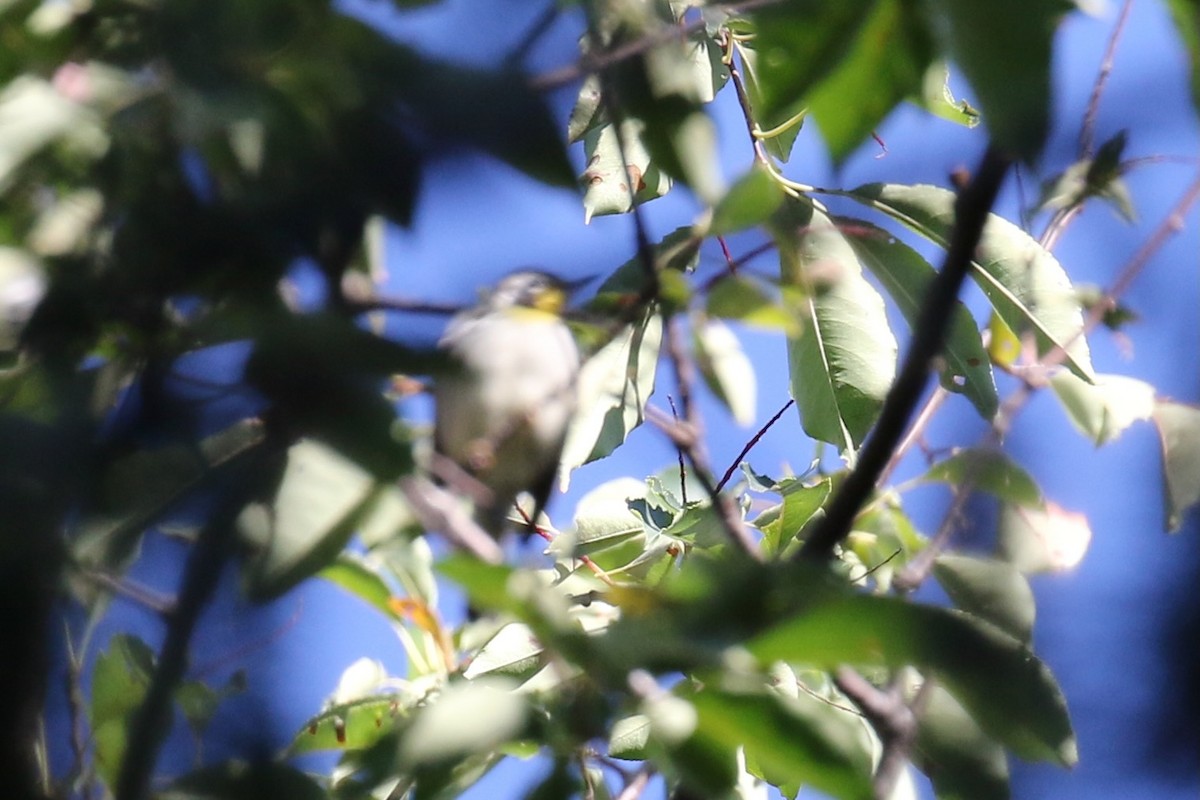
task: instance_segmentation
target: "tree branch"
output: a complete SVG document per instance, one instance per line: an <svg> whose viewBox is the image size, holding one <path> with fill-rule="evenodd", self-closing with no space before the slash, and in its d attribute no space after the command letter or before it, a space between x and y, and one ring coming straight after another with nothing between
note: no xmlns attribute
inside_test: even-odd
<svg viewBox="0 0 1200 800"><path fill-rule="evenodd" d="M827 514L797 554L801 559L822 560L830 558L834 548L849 532L854 519L875 489L878 480L905 431L928 381L932 363L941 351L957 295L968 271L989 213L1012 162L992 145L985 154L975 178L959 195L955 205L955 223L941 271L929 287L904 364L884 403L879 420L860 453L857 467L851 472L827 509Z"/></svg>

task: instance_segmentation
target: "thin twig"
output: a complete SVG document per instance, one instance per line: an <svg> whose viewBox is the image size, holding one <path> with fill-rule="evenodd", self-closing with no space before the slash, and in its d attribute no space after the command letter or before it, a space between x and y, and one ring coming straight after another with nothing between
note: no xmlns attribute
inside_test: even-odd
<svg viewBox="0 0 1200 800"><path fill-rule="evenodd" d="M561 4L552 0L545 5L542 11L509 54L504 60L504 66L508 68L518 67L537 43L549 30L562 14Z"/></svg>
<svg viewBox="0 0 1200 800"><path fill-rule="evenodd" d="M827 516L818 525L799 551L799 558L822 560L830 558L836 545L847 535L858 512L874 490L878 479L905 430L929 379L932 363L941 351L957 295L970 266L986 220L1011 163L995 146L991 146L984 156L977 174L955 202L955 222L941 271L929 286L904 364L884 403L877 425L860 452L857 466L849 475L827 509Z"/></svg>
<svg viewBox="0 0 1200 800"><path fill-rule="evenodd" d="M678 462L681 500L685 506L688 502L687 491L687 477L686 466L683 452L680 448L676 447L676 451ZM679 416L673 396L668 395L667 397L674 419L678 422Z"/></svg>
<svg viewBox="0 0 1200 800"><path fill-rule="evenodd" d="M739 68L736 62L734 50L734 41L727 31L723 31L720 42L723 52L723 60L730 74L730 80L734 87L754 153L755 159L766 166L770 163L759 134L747 90Z"/></svg>
<svg viewBox="0 0 1200 800"><path fill-rule="evenodd" d="M1108 40L1097 77L1092 90L1081 127L1079 143L1079 153L1081 158L1090 158L1094 150L1094 137L1099 103L1114 65L1114 58L1117 45L1125 27L1132 5L1132 0L1124 0L1117 20Z"/></svg>
<svg viewBox="0 0 1200 800"><path fill-rule="evenodd" d="M400 479L398 485L425 529L439 530L455 545L487 563L498 564L503 562L503 552L498 545L462 508L457 496L453 495L437 486L427 479L416 475L411 475Z"/></svg>
<svg viewBox="0 0 1200 800"><path fill-rule="evenodd" d="M886 484L894 470L907 454L913 444L920 440L931 421L949 396L949 392L939 385L929 397L925 404L918 413L907 434L895 449L879 478L877 485Z"/></svg>
<svg viewBox="0 0 1200 800"><path fill-rule="evenodd" d="M728 467L718 482L716 487L718 491L723 490L747 455L758 443L768 431L795 403L794 399L790 398L755 434L744 446Z"/></svg>

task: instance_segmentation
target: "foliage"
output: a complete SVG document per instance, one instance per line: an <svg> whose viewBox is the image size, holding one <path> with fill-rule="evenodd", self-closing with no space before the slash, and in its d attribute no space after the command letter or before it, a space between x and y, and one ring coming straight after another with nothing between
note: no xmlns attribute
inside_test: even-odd
<svg viewBox="0 0 1200 800"><path fill-rule="evenodd" d="M1069 567L1087 545L1087 520L1048 501L1031 476L996 447L1020 405L1001 404L997 372L1052 389L1073 425L1100 447L1139 421L1152 420L1161 436L1167 529L1200 499L1200 412L1136 380L1094 371L1087 338L1100 322L1117 326L1115 296L1088 297L1050 247L1083 204L1099 198L1132 219L1121 134L1047 181L1040 206L1050 225L1040 240L994 213L960 257L991 308L982 322L961 302L933 308L945 334L927 360L941 381L927 409L959 393L994 432L982 444L932 458L918 484L949 484L959 504L976 489L997 496L1005 510L995 554L949 553L949 531L926 537L905 514L903 486L888 483L902 446L828 559L805 550L897 395L898 347L888 303L919 333L939 274L921 253L954 246L963 201L937 185L806 186L783 172L808 116L840 163L905 99L977 130L1003 158L1037 163L1049 125L1051 43L1069 2L1024 0L998 18L990 3L892 0L723 4L592 0L565 14L582 36L579 69L532 78L515 67L469 68L432 58L321 1L0 1L0 557L7 608L31 607L8 690L26 699L0 729L27 732L57 597L87 617L73 665L94 651L76 763L39 778L25 740L3 753L14 797L105 791L127 799L147 796L157 760L156 720L178 708L197 737L242 679L217 687L183 678L189 626L211 595L222 564L237 559L249 597L264 601L320 577L357 596L395 628L409 659L404 677L359 661L274 762L213 764L153 785L159 797L455 797L507 756L545 755L555 766L530 797L607 796L656 772L699 797L752 796L768 783L790 797L806 785L846 799L888 795L899 776L884 766L896 760L928 775L939 797L1008 797L1006 753L1069 767L1078 757L1064 697L1030 644L1035 612L1026 574ZM578 184L586 217L626 213L644 240L638 206L685 185L709 211L615 269L588 303L581 410L570 433L560 476L615 451L646 418L657 421L688 460L689 474L618 479L591 492L551 538L542 569L496 565L462 553L436 558L401 488L423 471L423 429L396 413L394 375L439 375L442 357L392 343L366 324L382 299L357 290L381 268L370 242L382 223L410 224L429 159L474 149L552 186L575 186L566 143L581 141L586 165ZM784 336L791 393L806 434L835 451L804 474L772 477L745 463L718 479L695 436L696 409L685 400L677 423L648 403L668 365L682 400L698 375L740 424L754 421L756 369L736 337L742 324ZM128 632L94 646L91 638L147 535L184 524L198 497L210 514L187 534L194 552L160 653ZM748 231L778 256L776 275L740 270L740 259L708 283L693 275L702 244ZM725 187L707 104L732 95L744 113L754 165ZM237 365L227 404L197 392L206 357ZM439 607L438 576L461 585L479 617L451 626ZM581 88L567 131L560 131L542 91L574 80ZM301 268L321 276L321 308L294 301L287 287ZM1171 0L1196 75L1195 3ZM906 594L932 575L955 608L914 603ZM340 754L330 774L305 775L292 759L319 750ZM962 70L980 109L949 94L946 63ZM878 713L886 700L908 715Z"/></svg>

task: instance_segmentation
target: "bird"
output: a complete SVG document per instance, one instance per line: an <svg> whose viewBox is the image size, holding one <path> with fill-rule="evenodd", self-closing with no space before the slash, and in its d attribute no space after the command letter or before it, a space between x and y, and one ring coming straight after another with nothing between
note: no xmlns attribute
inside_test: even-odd
<svg viewBox="0 0 1200 800"><path fill-rule="evenodd" d="M486 492L475 492L475 522L497 539L508 526L508 514L520 493L529 492L535 502L530 520L535 520L548 499L577 400L577 380L580 368L579 349L562 315L574 286L543 271L523 270L508 274L472 308L462 311L451 320L438 345L451 362L448 369L435 379L433 389L435 405L434 450L470 475Z"/></svg>

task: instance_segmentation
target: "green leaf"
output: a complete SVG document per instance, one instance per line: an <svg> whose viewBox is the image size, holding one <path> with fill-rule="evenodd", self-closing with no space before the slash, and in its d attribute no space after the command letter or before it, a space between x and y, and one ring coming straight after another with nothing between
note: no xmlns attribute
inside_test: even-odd
<svg viewBox="0 0 1200 800"><path fill-rule="evenodd" d="M243 537L255 551L248 563L246 574L250 595L261 598L277 596L331 564L357 530L397 530L408 518L407 509L396 488L376 480L364 469L325 445L309 440L302 440L288 449L287 463L275 496L270 503L249 505L237 520Z"/></svg>
<svg viewBox="0 0 1200 800"><path fill-rule="evenodd" d="M1044 502L1042 493L1033 477L1001 451L985 448L968 448L956 451L948 458L933 465L921 479L928 481L944 482L952 486L962 486L968 483L1007 502L1021 506L1040 508Z"/></svg>
<svg viewBox="0 0 1200 800"><path fill-rule="evenodd" d="M490 640L476 653L463 671L463 677L471 681L482 675L495 674L522 680L527 678L543 666L542 655L545 649L527 625L519 623L509 623L500 628Z"/></svg>
<svg viewBox="0 0 1200 800"><path fill-rule="evenodd" d="M1167 5L1170 11L1177 31L1185 47L1191 64L1190 79L1193 106L1200 112L1200 0L1167 0Z"/></svg>
<svg viewBox="0 0 1200 800"><path fill-rule="evenodd" d="M317 575L329 581L362 600L391 619L397 619L396 615L389 602L392 596L391 589L379 574L368 566L359 555L343 551L335 561L322 569Z"/></svg>
<svg viewBox="0 0 1200 800"><path fill-rule="evenodd" d="M617 719L610 728L608 747L608 755L614 758L630 760L644 760L648 756L646 746L651 734L651 727L650 720L645 714L635 714Z"/></svg>
<svg viewBox="0 0 1200 800"><path fill-rule="evenodd" d="M931 779L938 800L1010 800L1009 773L1006 756L1002 747L986 735L951 694L935 684L927 690L924 710L919 718L917 739L913 754L915 763Z"/></svg>
<svg viewBox="0 0 1200 800"><path fill-rule="evenodd" d="M774 783L804 783L832 796L843 798L870 798L870 755L861 745L859 723L851 716L814 701L807 702L775 692L741 693L705 688L691 698L699 718L695 738L708 739L729 748L745 747L746 763L756 765Z"/></svg>
<svg viewBox="0 0 1200 800"><path fill-rule="evenodd" d="M834 222L855 233L847 238L864 264L882 284L910 325L916 324L929 286L937 272L917 252L885 231L861 220L838 217ZM956 302L939 366L940 384L948 391L965 395L986 420L991 420L998 410L999 401L989 357L983 346L978 325L963 303Z"/></svg>
<svg viewBox="0 0 1200 800"><path fill-rule="evenodd" d="M705 232L705 236L723 236L764 223L783 202L785 196L779 182L763 167L756 165L736 182L730 188L715 207Z"/></svg>
<svg viewBox="0 0 1200 800"><path fill-rule="evenodd" d="M941 38L942 48L962 70L975 92L992 138L1004 149L1028 162L1033 162L1040 153L1049 130L1051 97L1050 74L1053 37L1066 5L1042 0L1017 0L1005 6L1005 14L997 14L994 4L986 0L934 0L932 28Z"/></svg>
<svg viewBox="0 0 1200 800"><path fill-rule="evenodd" d="M396 725L397 721L406 718L411 712L411 701L392 693L360 698L326 708L306 722L294 738L287 751L290 756L324 750L353 750L366 748L378 741Z"/></svg>
<svg viewBox="0 0 1200 800"><path fill-rule="evenodd" d="M710 390L725 404L737 425L748 426L754 422L756 413L756 377L753 365L742 349L736 336L722 321L711 320L696 320L692 328L697 366Z"/></svg>
<svg viewBox="0 0 1200 800"><path fill-rule="evenodd" d="M1096 374L1094 383L1089 384L1069 373L1060 372L1050 376L1050 384L1074 426L1098 446L1105 444L1115 439L1136 421L1151 419L1155 406L1155 391L1152 385L1136 379L1119 375Z"/></svg>
<svg viewBox="0 0 1200 800"><path fill-rule="evenodd" d="M142 703L149 685L154 667L154 656L149 646L135 636L119 633L110 640L108 649L99 655L92 673L89 721L95 743L95 763L97 771L109 786L114 785L125 752L129 717Z"/></svg>
<svg viewBox="0 0 1200 800"><path fill-rule="evenodd" d="M799 102L770 114L765 112L765 100L758 76L759 53L755 48L753 40L735 41L734 46L741 62L743 83L746 89L754 120L756 136L770 155L783 162L788 162L795 141L804 123L806 111Z"/></svg>
<svg viewBox="0 0 1200 800"><path fill-rule="evenodd" d="M1166 530L1173 532L1179 530L1185 512L1200 501L1200 408L1175 402L1161 401L1156 404L1154 416L1162 447Z"/></svg>
<svg viewBox="0 0 1200 800"><path fill-rule="evenodd" d="M611 124L606 124L592 129L586 134L584 145L587 166L580 180L584 188L585 222L590 222L591 217L625 213L631 210L635 202L639 204L664 195L670 188L671 180L652 160L642 138L644 126L641 122L631 119L623 122L619 129Z"/></svg>
<svg viewBox="0 0 1200 800"><path fill-rule="evenodd" d="M895 374L897 343L889 327L882 298L864 278L855 252L837 225L807 201L790 201L773 223L780 256L781 279L785 287L800 287L804 294L796 310L803 324L802 334L787 341L792 395L796 399L805 432L814 438L833 444L845 451L855 451L874 422Z"/></svg>
<svg viewBox="0 0 1200 800"><path fill-rule="evenodd" d="M1034 596L1026 578L1010 563L993 559L986 559L954 554L942 554L935 561L933 571L939 583L957 607L995 625L1015 638L1027 644L1031 643L1032 631L1036 613Z"/></svg>
<svg viewBox="0 0 1200 800"><path fill-rule="evenodd" d="M402 762L412 767L433 766L449 763L473 755L491 752L506 742L520 737L526 730L531 711L528 698L515 692L516 683L495 676L466 682L448 684L441 693L419 709L411 723L401 734L399 751Z"/></svg>
<svg viewBox="0 0 1200 800"><path fill-rule="evenodd" d="M932 64L927 69L922 87L921 103L926 110L946 120L971 128L977 126L980 120L979 112L966 101L956 99L950 89L949 84L950 71L943 60Z"/></svg>
<svg viewBox="0 0 1200 800"><path fill-rule="evenodd" d="M282 764L268 763L248 764L244 762L231 761L221 765L205 768L178 778L169 787L155 795L160 800L328 800L329 796L324 788L311 777L299 770Z"/></svg>
<svg viewBox="0 0 1200 800"><path fill-rule="evenodd" d="M781 555L825 503L831 492L831 479L823 478L810 486L797 479L781 483L777 490L782 496L782 502L777 506L765 510L754 519L754 525L764 532L763 546L765 554L776 556Z"/></svg>
<svg viewBox="0 0 1200 800"><path fill-rule="evenodd" d="M1136 216L1128 190L1121 178L1120 160L1126 144L1127 131L1121 131L1101 145L1094 158L1086 158L1074 163L1058 176L1043 183L1038 210L1064 210L1078 207L1092 197L1097 197L1109 203L1124 220L1131 222L1135 220Z"/></svg>
<svg viewBox="0 0 1200 800"><path fill-rule="evenodd" d="M734 320L749 325L783 332L792 335L799 334L800 328L795 317L783 308L780 302L773 298L752 278L741 275L726 275L716 282L709 291L705 299L705 311L711 317Z"/></svg>
<svg viewBox="0 0 1200 800"><path fill-rule="evenodd" d="M1004 322L1019 335L1033 333L1039 355L1044 355L1060 345L1066 345L1066 365L1080 378L1090 382L1093 378L1088 345L1083 333L1083 316L1079 300L1065 271L1054 257L1021 229L993 213L985 226L973 265L972 275ZM847 196L886 214L942 247L947 245L953 225L955 196L953 192L929 185L869 184L848 192Z"/></svg>
<svg viewBox="0 0 1200 800"><path fill-rule="evenodd" d="M801 615L780 624L746 643L749 651L765 662L784 661L830 669L844 665L898 668L910 664L932 675L950 690L986 732L1028 760L1049 760L1068 766L1077 761L1077 749L1063 697L1049 670L1021 643L992 626L945 609L917 605L891 598L859 595L816 604Z"/></svg>
<svg viewBox="0 0 1200 800"><path fill-rule="evenodd" d="M0 197L15 179L18 169L30 158L59 138L73 134L79 136L89 132L98 137L102 150L107 138L96 127L96 123L84 105L73 102L46 80L31 74L22 74L0 89Z"/></svg>
<svg viewBox="0 0 1200 800"><path fill-rule="evenodd" d="M607 455L623 443L630 432L642 423L646 404L653 392L663 325L661 316L649 308L637 323L626 327L608 344L584 363L578 379L579 407L568 431L559 468L559 485L564 492L569 484L570 473L577 467Z"/></svg>
<svg viewBox="0 0 1200 800"><path fill-rule="evenodd" d="M567 139L568 143L574 143L582 139L585 134L604 123L605 117L602 106L602 87L599 74L591 73L584 80L569 118Z"/></svg>
<svg viewBox="0 0 1200 800"><path fill-rule="evenodd" d="M875 0L847 53L832 71L813 88L808 99L809 111L815 119L836 165L840 165L872 132L901 101L920 92L926 71L933 58L933 42L922 15L904 0Z"/></svg>
<svg viewBox="0 0 1200 800"><path fill-rule="evenodd" d="M1030 574L1048 571L1063 571L1077 566L1088 550L1092 537L1091 525L1083 514L1068 511L1051 501L1045 501L1043 508L1005 504L1002 508L997 533L999 554L1023 573Z"/></svg>

